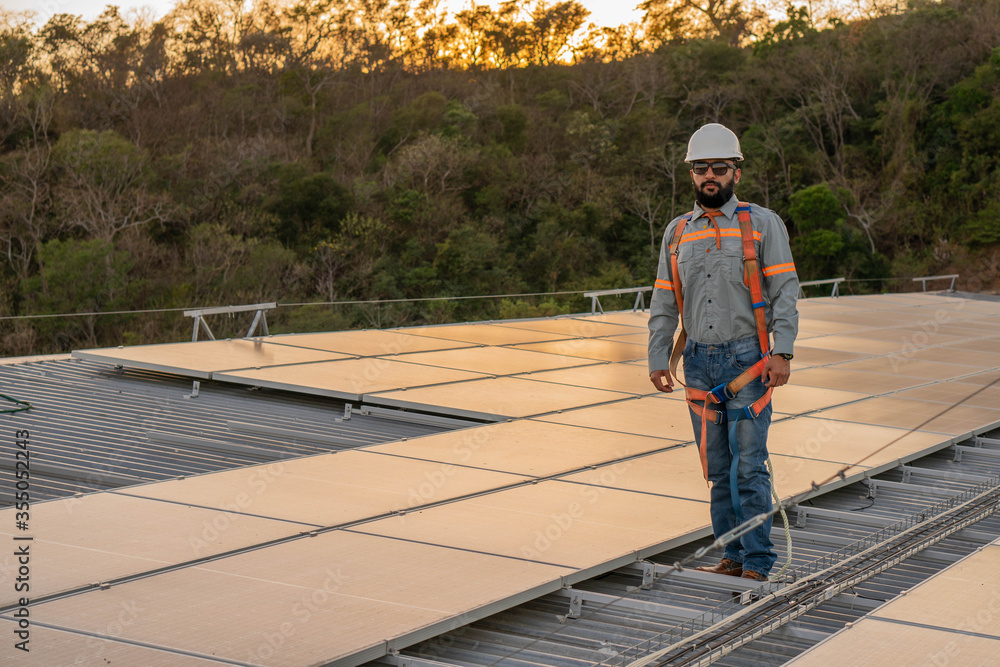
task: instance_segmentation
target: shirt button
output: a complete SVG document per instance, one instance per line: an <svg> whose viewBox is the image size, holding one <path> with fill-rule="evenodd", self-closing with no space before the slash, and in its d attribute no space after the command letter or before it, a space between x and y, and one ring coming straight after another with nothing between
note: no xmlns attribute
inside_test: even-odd
<svg viewBox="0 0 1000 667"><path fill-rule="evenodd" d="M712 300L710 299L708 299L708 303L712 303Z"/></svg>
<svg viewBox="0 0 1000 667"><path fill-rule="evenodd" d="M711 278L711 274L707 274L707 278Z"/></svg>
<svg viewBox="0 0 1000 667"><path fill-rule="evenodd" d="M713 326L712 325L708 325L710 326L707 328L712 329L713 329Z"/></svg>

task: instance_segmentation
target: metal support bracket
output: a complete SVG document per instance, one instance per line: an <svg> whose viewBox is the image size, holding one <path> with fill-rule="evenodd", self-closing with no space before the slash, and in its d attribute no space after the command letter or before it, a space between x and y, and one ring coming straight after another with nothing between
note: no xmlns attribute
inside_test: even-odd
<svg viewBox="0 0 1000 667"><path fill-rule="evenodd" d="M583 596L571 588L567 589L570 594L570 600L569 611L566 617L574 619L581 617L582 612Z"/></svg>
<svg viewBox="0 0 1000 667"><path fill-rule="evenodd" d="M795 526L797 528L805 528L807 524L807 518L808 514L806 510L801 507L797 507L796 513Z"/></svg>
<svg viewBox="0 0 1000 667"><path fill-rule="evenodd" d="M636 293L637 295L633 307L633 311L645 310L644 292L652 292L653 286L644 286L638 287L593 291L584 293L584 297L589 297L591 300L591 314L596 314L598 311L603 314L604 312L599 300L600 296L618 295Z"/></svg>
<svg viewBox="0 0 1000 667"><path fill-rule="evenodd" d="M210 340L216 339L213 333L205 320L205 315L220 314L230 314L242 312L256 311L254 318L244 338L249 338L253 336L258 326L262 329L263 335L269 335L266 319L266 311L275 309L278 305L274 302L235 306L228 306L184 311L185 316L194 318L192 336L192 341L197 341L199 329L203 329Z"/></svg>

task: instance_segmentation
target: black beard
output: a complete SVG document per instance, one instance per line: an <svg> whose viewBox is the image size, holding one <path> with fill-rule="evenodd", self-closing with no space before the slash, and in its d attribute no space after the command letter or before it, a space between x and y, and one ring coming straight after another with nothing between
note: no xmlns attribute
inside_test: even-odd
<svg viewBox="0 0 1000 667"><path fill-rule="evenodd" d="M705 209L717 209L722 207L733 195L734 191L735 182L734 180L723 186L717 183L717 192L711 195L704 192L696 185L694 186L695 190L696 201ZM701 187L704 187L704 182Z"/></svg>

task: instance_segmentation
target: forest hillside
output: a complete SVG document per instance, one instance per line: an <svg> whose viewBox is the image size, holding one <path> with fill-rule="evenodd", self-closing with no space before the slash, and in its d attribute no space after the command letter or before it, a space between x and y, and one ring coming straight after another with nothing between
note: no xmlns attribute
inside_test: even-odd
<svg viewBox="0 0 1000 667"><path fill-rule="evenodd" d="M287 4L184 0L161 22L125 19L112 7L91 23L61 13L40 24L14 15L0 15L0 355L11 356L98 346L186 340L192 327L179 309L272 301L282 305L268 316L272 332L378 327L578 312L588 308L579 291L652 284L661 232L673 217L689 210L694 199L682 155L691 132L705 122L722 122L740 133L746 158L739 196L777 211L787 222L801 280L848 277L844 292L913 290L912 276L959 272L959 288L988 292L1000 285L1000 0L919 1L846 19L829 16L819 26L803 8L788 7L781 21L734 1L647 0L643 22L612 29L589 26L581 5L510 0L496 9L477 5L450 17L428 0L301 0ZM237 335L246 322L211 322L217 335ZM23 317L71 313L76 317Z"/></svg>

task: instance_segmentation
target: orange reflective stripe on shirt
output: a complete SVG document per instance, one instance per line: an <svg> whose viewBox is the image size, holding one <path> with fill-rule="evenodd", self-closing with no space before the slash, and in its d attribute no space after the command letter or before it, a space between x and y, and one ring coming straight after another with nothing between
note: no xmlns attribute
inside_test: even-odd
<svg viewBox="0 0 1000 667"><path fill-rule="evenodd" d="M693 232L684 233L680 242L681 244L706 238L711 238L716 237L716 231L714 228ZM721 229L719 234L723 237L741 237L739 229ZM754 240L760 241L761 237L761 233L757 231L753 231Z"/></svg>
<svg viewBox="0 0 1000 667"><path fill-rule="evenodd" d="M770 276L782 273L795 271L794 263L785 263L763 268L763 274L766 276Z"/></svg>
<svg viewBox="0 0 1000 667"><path fill-rule="evenodd" d="M674 290L674 285L672 281L663 280L658 278L653 285L658 288L670 290Z"/></svg>

